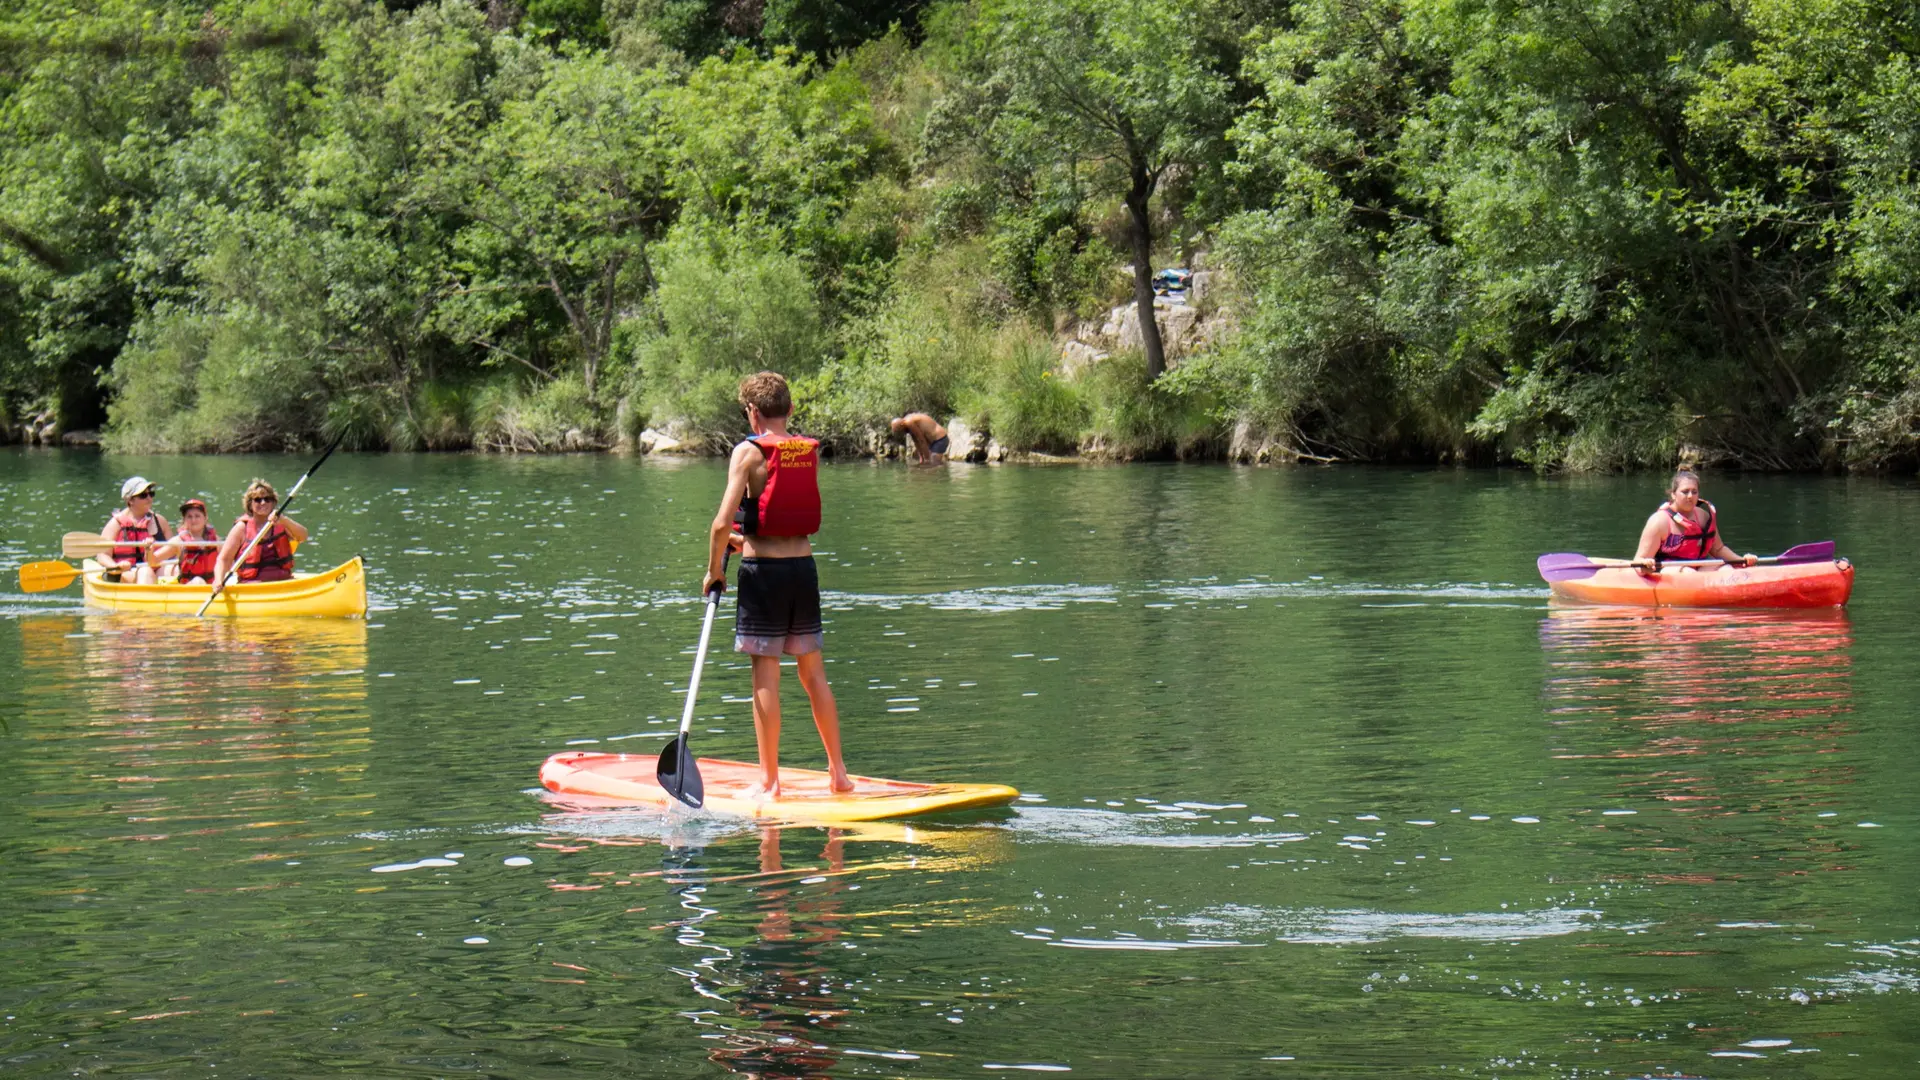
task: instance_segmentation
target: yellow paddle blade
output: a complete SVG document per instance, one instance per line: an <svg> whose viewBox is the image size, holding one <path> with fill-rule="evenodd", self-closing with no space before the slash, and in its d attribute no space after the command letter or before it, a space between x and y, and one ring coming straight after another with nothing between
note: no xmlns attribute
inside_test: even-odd
<svg viewBox="0 0 1920 1080"><path fill-rule="evenodd" d="M19 580L22 591L29 593L56 590L71 584L81 573L81 569L65 562L55 561L42 561L23 565L19 569Z"/></svg>

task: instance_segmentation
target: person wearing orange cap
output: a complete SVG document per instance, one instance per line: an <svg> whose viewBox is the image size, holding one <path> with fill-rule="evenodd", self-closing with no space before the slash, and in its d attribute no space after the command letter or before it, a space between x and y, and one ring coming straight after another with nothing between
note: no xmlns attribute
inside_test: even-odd
<svg viewBox="0 0 1920 1080"><path fill-rule="evenodd" d="M170 574L163 569L162 577L183 584L212 584L222 538L208 523L208 509L205 502L198 498L189 498L180 505L181 524L173 542L156 546L150 561L156 565L175 562Z"/></svg>
<svg viewBox="0 0 1920 1080"><path fill-rule="evenodd" d="M116 545L109 553L95 557L95 564L104 570L103 576L112 581L120 581L130 576L136 583L150 584L158 580L148 555L153 541L166 541L170 536L165 518L153 511L153 502L157 486L142 476L132 476L123 483L121 491L124 506L110 517L100 534L103 539L113 541Z"/></svg>

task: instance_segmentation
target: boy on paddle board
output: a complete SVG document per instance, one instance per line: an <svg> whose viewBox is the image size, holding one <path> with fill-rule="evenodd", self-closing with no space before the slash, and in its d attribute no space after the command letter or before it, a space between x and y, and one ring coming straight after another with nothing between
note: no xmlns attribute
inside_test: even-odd
<svg viewBox="0 0 1920 1080"><path fill-rule="evenodd" d="M124 507L113 514L101 531L101 538L120 544L109 553L95 557L96 564L105 570L104 577L110 581L130 580L140 584L152 584L158 580L151 559L152 545L138 542L167 540L170 534L166 519L152 510L157 486L140 475L124 481L121 491Z"/></svg>
<svg viewBox="0 0 1920 1080"><path fill-rule="evenodd" d="M890 431L895 434L907 433L913 445L917 464L943 464L950 442L948 430L927 413L912 412L889 421Z"/></svg>
<svg viewBox="0 0 1920 1080"><path fill-rule="evenodd" d="M1700 497L1700 478L1692 470L1682 469L1675 472L1668 491L1668 499L1647 520L1631 565L1642 574L1654 573L1660 561L1720 559L1732 565L1753 566L1758 562L1755 555L1737 553L1726 544L1718 531L1717 509Z"/></svg>
<svg viewBox="0 0 1920 1080"><path fill-rule="evenodd" d="M727 485L711 527L709 559L701 596L716 585L725 589L724 560L731 547L743 552L738 578L735 651L751 655L754 720L762 777L749 795L777 800L781 795L778 756L781 721L779 686L781 656L792 655L826 753L832 791L853 790L841 753L837 705L824 672L823 635L818 579L809 538L820 525L818 441L787 431L792 398L785 378L765 370L741 381L738 397L753 432L731 452Z"/></svg>

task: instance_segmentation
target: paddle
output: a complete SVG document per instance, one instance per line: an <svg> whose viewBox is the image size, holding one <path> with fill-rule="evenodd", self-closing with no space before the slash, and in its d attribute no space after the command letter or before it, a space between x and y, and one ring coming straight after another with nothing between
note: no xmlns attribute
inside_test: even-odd
<svg viewBox="0 0 1920 1080"><path fill-rule="evenodd" d="M677 800L693 808L702 807L704 800L704 788L696 762L690 750L689 735L695 707L695 702L719 598L725 587L724 580L713 583L705 597L706 611L678 735L662 748L658 760L656 775L661 788ZM723 558L722 578L730 556L729 551Z"/></svg>
<svg viewBox="0 0 1920 1080"><path fill-rule="evenodd" d="M1589 577L1601 569L1632 566L1631 560L1590 557L1573 553L1552 553L1540 556L1537 561L1538 571L1544 580L1551 582ZM1778 555L1760 558L1756 562L1762 565L1808 563L1832 560L1835 556L1835 545L1831 540L1794 546ZM1719 559L1703 560L1675 560L1658 562L1657 567L1691 566L1700 567L1730 565Z"/></svg>
<svg viewBox="0 0 1920 1080"><path fill-rule="evenodd" d="M196 618L203 617L206 611L233 578L254 547L273 530L274 526L292 503L306 482L331 455L344 439L344 431L333 440L322 455L295 483L284 499L280 501L266 522L256 533L252 541L244 548L212 590L208 598L195 613Z"/></svg>
<svg viewBox="0 0 1920 1080"><path fill-rule="evenodd" d="M18 570L20 586L23 592L29 593L56 590L67 586L83 573L83 569L61 561L42 561L23 564Z"/></svg>
<svg viewBox="0 0 1920 1080"><path fill-rule="evenodd" d="M116 547L147 547L184 542L189 547L218 547L222 541L164 540L157 539L121 542L105 539L96 533L70 532L63 536L62 553L64 558L79 559L108 554Z"/></svg>

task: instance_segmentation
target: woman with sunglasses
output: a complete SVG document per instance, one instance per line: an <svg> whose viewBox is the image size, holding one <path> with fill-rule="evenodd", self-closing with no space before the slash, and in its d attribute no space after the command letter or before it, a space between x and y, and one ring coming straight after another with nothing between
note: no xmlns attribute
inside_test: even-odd
<svg viewBox="0 0 1920 1080"><path fill-rule="evenodd" d="M141 584L152 584L158 579L148 556L153 546L142 541L166 541L170 536L168 524L163 517L154 512L153 505L157 486L139 475L125 480L121 489L124 507L114 513L101 531L101 537L118 545L108 554L96 556L95 562L105 570L104 576L111 581L129 580Z"/></svg>
<svg viewBox="0 0 1920 1080"><path fill-rule="evenodd" d="M267 535L247 553L246 560L238 564L237 577L240 582L265 582L285 580L293 576L294 546L308 538L308 530L292 518L282 517L274 520ZM265 479L254 479L247 488L243 500L247 513L239 518L229 532L221 549L215 570L214 582L224 581L228 570L234 567L241 554L268 523L277 505L277 493Z"/></svg>

